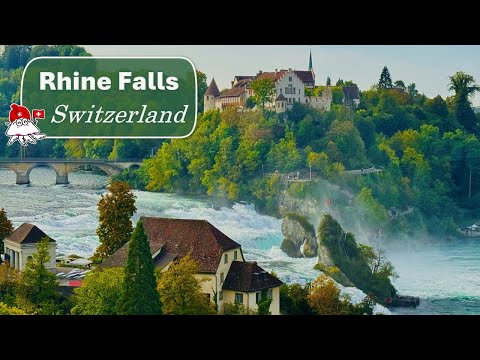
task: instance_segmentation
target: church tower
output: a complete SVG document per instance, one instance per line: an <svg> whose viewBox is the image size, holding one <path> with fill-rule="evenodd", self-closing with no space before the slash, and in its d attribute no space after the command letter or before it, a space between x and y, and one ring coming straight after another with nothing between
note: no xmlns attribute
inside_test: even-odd
<svg viewBox="0 0 480 360"><path fill-rule="evenodd" d="M313 65L311 49L310 48L309 61L308 70L311 72L314 83L314 87L315 85L315 74L313 69Z"/></svg>
<svg viewBox="0 0 480 360"><path fill-rule="evenodd" d="M204 98L204 112L208 111L209 110L215 109L215 100L219 95L220 97L220 92L214 78L213 78L210 84L205 93Z"/></svg>

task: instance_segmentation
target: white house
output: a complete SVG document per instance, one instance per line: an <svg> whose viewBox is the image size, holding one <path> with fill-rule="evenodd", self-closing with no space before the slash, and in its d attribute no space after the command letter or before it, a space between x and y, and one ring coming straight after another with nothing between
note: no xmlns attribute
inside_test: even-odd
<svg viewBox="0 0 480 360"><path fill-rule="evenodd" d="M55 269L56 265L55 263L56 255L56 241L51 238L36 226L28 223L23 223L10 235L4 239L4 247L5 261L8 261L11 266L20 271L24 270L27 262L33 255L36 251L37 243L43 238L48 237L50 244L49 250L50 256L50 261L45 264L46 268L51 269Z"/></svg>
<svg viewBox="0 0 480 360"><path fill-rule="evenodd" d="M280 291L281 281L264 270L257 263L245 261L241 246L211 224L205 220L141 217L149 242L154 266L162 271L167 270L172 262L189 254L198 263L199 271L195 276L199 279L206 279L202 283L202 291L216 306L221 315L224 311L224 303L240 303L252 310L258 309L257 303L265 296L271 298L270 313L276 315L280 314ZM100 265L101 268L124 267L128 256L128 242Z"/></svg>
<svg viewBox="0 0 480 360"><path fill-rule="evenodd" d="M320 96L305 96L305 88L311 89L315 89L315 74L313 70L311 55L310 53L309 70L275 69L273 72L265 72L259 71L256 76L235 76L231 83L233 87L222 92L219 91L214 79L213 78L205 94L204 101L204 110L218 109L221 111L228 106L239 106L244 107L248 98L254 95L254 92L250 85L252 81L268 78L274 82L275 86L275 93L270 102L265 104L266 108L281 114L287 110L291 110L295 102L297 102L320 109L329 111L333 99L330 87L327 87Z"/></svg>

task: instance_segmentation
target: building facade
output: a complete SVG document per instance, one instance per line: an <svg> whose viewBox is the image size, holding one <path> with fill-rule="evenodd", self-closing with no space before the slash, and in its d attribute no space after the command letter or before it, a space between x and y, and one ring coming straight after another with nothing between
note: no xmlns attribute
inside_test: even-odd
<svg viewBox="0 0 480 360"><path fill-rule="evenodd" d="M276 315L280 314L280 306L279 289L282 282L264 270L255 263L245 261L241 245L231 239L207 221L201 220L141 217L149 242L154 266L162 271L166 271L173 262L189 254L199 267L199 272L194 276L201 281L202 292L215 304L220 314L224 314L224 304L229 303L240 303L251 310L258 310L257 304L264 296L271 297L270 313ZM128 256L128 242L103 262L100 266L104 268L117 267L124 267Z"/></svg>
<svg viewBox="0 0 480 360"><path fill-rule="evenodd" d="M37 243L43 238L48 238L50 243L49 249L50 257L50 261L44 265L49 269L55 269L56 265L56 242L52 239L36 226L28 223L23 223L10 235L4 239L4 247L5 261L7 262L18 271L24 271L27 261L32 258L36 250Z"/></svg>
<svg viewBox="0 0 480 360"><path fill-rule="evenodd" d="M313 69L311 53L310 52L309 65L309 70L277 69L271 72L264 72L260 71L254 76L236 75L231 82L231 88L220 92L213 78L205 94L204 100L205 106L205 111L216 109L223 110L229 106L233 106L245 108L247 100L255 94L251 86L252 81L268 78L273 81L275 88L275 93L271 100L264 105L269 110L281 113L291 109L296 102L322 110L329 111L333 100L331 88L327 87L319 96L310 96L305 94L305 89L315 90L315 74Z"/></svg>

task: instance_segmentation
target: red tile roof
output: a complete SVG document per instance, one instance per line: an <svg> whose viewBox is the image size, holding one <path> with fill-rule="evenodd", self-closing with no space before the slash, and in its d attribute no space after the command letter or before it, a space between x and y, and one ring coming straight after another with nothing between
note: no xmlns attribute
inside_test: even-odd
<svg viewBox="0 0 480 360"><path fill-rule="evenodd" d="M245 94L245 87L235 87L224 91L220 94L220 98L231 97L236 97L241 96L244 92Z"/></svg>
<svg viewBox="0 0 480 360"><path fill-rule="evenodd" d="M56 242L47 235L40 229L36 226L28 223L24 223L18 227L15 231L5 239L19 244L33 244L38 242L45 237L49 238L50 242Z"/></svg>
<svg viewBox="0 0 480 360"><path fill-rule="evenodd" d="M205 220L180 219L149 217L142 217L140 220L142 221L149 241L152 257L160 248L160 253L155 257L154 262L155 266L163 268L166 264L167 259L172 260L176 258L181 258L191 253L192 258L198 262L200 273L215 273L221 260L222 252L240 247L240 245ZM128 254L128 242L103 262L100 267L121 267L125 266Z"/></svg>
<svg viewBox="0 0 480 360"><path fill-rule="evenodd" d="M281 71L273 72L263 72L259 74L258 75L255 79L256 80L267 78L271 79L275 82L281 78L287 71L288 70L279 70Z"/></svg>
<svg viewBox="0 0 480 360"><path fill-rule="evenodd" d="M259 291L279 286L283 284L280 280L264 270L254 262L245 262L233 261L230 268L224 283L222 289L246 292L250 292Z"/></svg>

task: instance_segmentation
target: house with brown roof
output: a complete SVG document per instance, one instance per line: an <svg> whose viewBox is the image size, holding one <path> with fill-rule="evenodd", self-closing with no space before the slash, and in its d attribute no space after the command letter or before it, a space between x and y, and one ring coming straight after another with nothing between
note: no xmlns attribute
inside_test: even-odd
<svg viewBox="0 0 480 360"><path fill-rule="evenodd" d="M241 246L207 221L203 220L181 219L150 217L143 217L139 220L142 221L149 241L154 266L161 271L166 271L173 262L189 254L199 264L199 272L195 276L199 279L206 279L202 283L202 290L217 307L220 314L224 312L224 304L238 302L253 310L257 309L257 303L265 296L271 297L270 313L275 314L280 314L280 298L279 289L282 282L261 268L258 264L245 261ZM125 266L128 254L128 242L103 262L100 267L107 268Z"/></svg>
<svg viewBox="0 0 480 360"><path fill-rule="evenodd" d="M11 266L20 271L24 270L27 262L33 255L36 251L37 244L41 239L45 237L49 239L50 245L49 249L50 255L50 261L45 264L46 268L51 269L55 269L56 265L56 241L51 238L36 226L28 223L23 223L6 238L4 240L4 247L5 261L8 261Z"/></svg>

